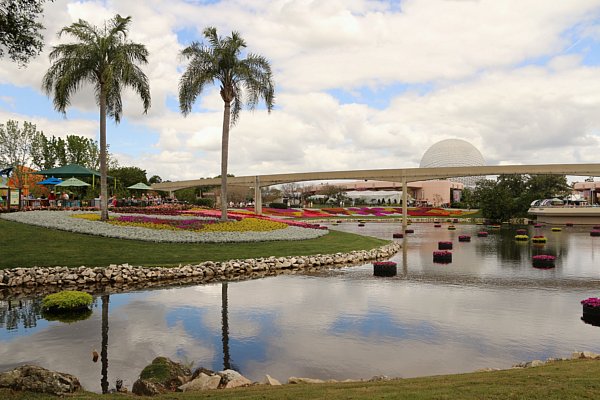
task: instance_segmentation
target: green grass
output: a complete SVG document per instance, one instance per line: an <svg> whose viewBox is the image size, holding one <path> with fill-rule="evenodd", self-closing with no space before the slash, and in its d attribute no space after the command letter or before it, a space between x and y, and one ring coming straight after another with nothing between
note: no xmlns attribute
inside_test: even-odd
<svg viewBox="0 0 600 400"><path fill-rule="evenodd" d="M285 385L278 387L257 386L246 388L208 391L204 393L176 393L153 397L157 399L244 399L248 400L311 399L337 400L348 399L360 400L383 399L408 399L413 400L450 399L473 400L477 399L496 400L516 399L547 400L580 399L597 399L600 392L600 360L576 360L553 363L542 367L453 375L427 377L380 382L370 382L304 385ZM139 399L144 397L117 395L101 395L90 393L84 393L68 397L72 399ZM18 393L0 389L0 398L11 400L54 398L47 396Z"/></svg>
<svg viewBox="0 0 600 400"><path fill-rule="evenodd" d="M197 263L210 260L217 261L275 256L294 256L335 253L375 248L390 242L374 238L334 231L320 238L307 240L225 244L195 243L158 243L110 238L79 234L39 227L0 219L0 243L2 243L2 253L0 257L0 269L16 267L51 266L64 266L75 267L83 265L91 267L127 263L134 265L153 266L170 266L188 263Z"/></svg>

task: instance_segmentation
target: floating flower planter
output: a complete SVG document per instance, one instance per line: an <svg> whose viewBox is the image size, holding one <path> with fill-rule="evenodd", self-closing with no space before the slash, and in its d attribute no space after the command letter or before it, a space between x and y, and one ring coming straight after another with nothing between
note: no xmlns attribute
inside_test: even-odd
<svg viewBox="0 0 600 400"><path fill-rule="evenodd" d="M405 236L401 233L393 233L393 238L398 239L400 239L404 237Z"/></svg>
<svg viewBox="0 0 600 400"><path fill-rule="evenodd" d="M471 237L468 235L460 235L458 238L459 242L469 242L471 241Z"/></svg>
<svg viewBox="0 0 600 400"><path fill-rule="evenodd" d="M434 224L434 228L439 228L443 225L440 224Z"/></svg>
<svg viewBox="0 0 600 400"><path fill-rule="evenodd" d="M441 250L451 250L453 247L453 243L449 241L442 241L438 242L438 249Z"/></svg>
<svg viewBox="0 0 600 400"><path fill-rule="evenodd" d="M534 235L532 239L532 243L541 244L545 243L547 242L547 238L543 236L539 235L535 236Z"/></svg>
<svg viewBox="0 0 600 400"><path fill-rule="evenodd" d="M590 232L590 236L596 237L600 237L600 230L595 229L591 231Z"/></svg>
<svg viewBox="0 0 600 400"><path fill-rule="evenodd" d="M514 237L514 239L517 241L528 241L529 239L529 235L519 234Z"/></svg>
<svg viewBox="0 0 600 400"><path fill-rule="evenodd" d="M556 257L551 255L537 255L532 257L532 262L534 267L539 268L554 268L555 266L555 261Z"/></svg>
<svg viewBox="0 0 600 400"><path fill-rule="evenodd" d="M450 230L456 230L456 227L453 225L449 225L447 229Z"/></svg>
<svg viewBox="0 0 600 400"><path fill-rule="evenodd" d="M414 233L414 229L405 229L404 233L406 234L410 233Z"/></svg>
<svg viewBox="0 0 600 400"><path fill-rule="evenodd" d="M481 231L477 233L477 236L480 237L488 237L488 232L486 231Z"/></svg>
<svg viewBox="0 0 600 400"><path fill-rule="evenodd" d="M477 222L476 225L484 225L484 223L482 222Z"/></svg>
<svg viewBox="0 0 600 400"><path fill-rule="evenodd" d="M595 225L597 226L593 226L592 229L595 230L600 230L600 225Z"/></svg>
<svg viewBox="0 0 600 400"><path fill-rule="evenodd" d="M451 263L452 261L452 252L446 250L442 250L440 251L434 251L433 254L433 261L437 263Z"/></svg>
<svg viewBox="0 0 600 400"><path fill-rule="evenodd" d="M359 227L363 227L366 225L363 223L359 223L358 225Z"/></svg>
<svg viewBox="0 0 600 400"><path fill-rule="evenodd" d="M537 228L542 228L543 226L544 225L537 223L539 224L535 224L534 227Z"/></svg>
<svg viewBox="0 0 600 400"><path fill-rule="evenodd" d="M555 227L551 228L551 231L554 232L561 232L562 230L563 229L558 227Z"/></svg>
<svg viewBox="0 0 600 400"><path fill-rule="evenodd" d="M517 235L527 235L528 231L525 229L517 229L516 232Z"/></svg>
<svg viewBox="0 0 600 400"><path fill-rule="evenodd" d="M583 313L582 320L587 323L597 326L600 326L600 298L587 298L589 299L582 300L581 303L583 307Z"/></svg>
<svg viewBox="0 0 600 400"><path fill-rule="evenodd" d="M491 228L496 230L501 229L501 225L495 225L491 226Z"/></svg>
<svg viewBox="0 0 600 400"><path fill-rule="evenodd" d="M337 220L336 223L340 224L340 223L344 222L341 220Z"/></svg>
<svg viewBox="0 0 600 400"><path fill-rule="evenodd" d="M383 262L374 262L373 265L374 268L373 271L374 276L381 276L385 277L397 275L397 263L389 261Z"/></svg>
<svg viewBox="0 0 600 400"><path fill-rule="evenodd" d="M452 222L454 223L458 223L459 221L459 220L455 218L455 220L454 218Z"/></svg>
<svg viewBox="0 0 600 400"><path fill-rule="evenodd" d="M575 225L573 223L569 222L565 224L567 227L572 227Z"/></svg>

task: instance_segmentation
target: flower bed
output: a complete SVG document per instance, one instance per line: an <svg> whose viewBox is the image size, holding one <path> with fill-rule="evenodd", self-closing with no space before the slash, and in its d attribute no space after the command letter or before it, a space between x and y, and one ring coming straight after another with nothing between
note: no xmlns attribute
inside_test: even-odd
<svg viewBox="0 0 600 400"><path fill-rule="evenodd" d="M438 249L441 250L451 250L453 247L453 243L450 241L439 241L438 244Z"/></svg>
<svg viewBox="0 0 600 400"><path fill-rule="evenodd" d="M479 231L477 234L478 237L486 237L488 236L488 232L486 231Z"/></svg>
<svg viewBox="0 0 600 400"><path fill-rule="evenodd" d="M536 255L532 257L532 263L534 267L539 268L554 268L555 266L555 261L556 257L551 255Z"/></svg>
<svg viewBox="0 0 600 400"><path fill-rule="evenodd" d="M434 251L433 254L433 262L440 263L448 263L452 262L452 252L445 250L441 250L443 251Z"/></svg>
<svg viewBox="0 0 600 400"><path fill-rule="evenodd" d="M195 231L180 229L153 229L141 226L116 225L108 223L80 218L72 218L72 216L79 213L66 211L31 211L13 213L2 215L3 219L56 229L101 236L148 241L163 242L249 242L283 240L300 240L316 238L327 234L327 230L322 227L316 228L299 226L292 226L281 221L256 218L243 218L237 222L228 222L224 224L236 224L240 230L227 230L229 225L224 225L220 228L212 231L206 229L206 227L215 227L220 224L205 224L205 228L200 231ZM175 216L161 215L160 219L187 220L192 218L183 215ZM261 229L269 226L268 230L253 230L249 228ZM196 217L202 221L207 221L201 217ZM112 214L113 218L121 215ZM244 219L248 219L248 222L243 222ZM278 229L272 229L275 225Z"/></svg>
<svg viewBox="0 0 600 400"><path fill-rule="evenodd" d="M372 273L376 276L384 276L382 277L395 276L397 273L397 263L389 261L383 262L374 262L373 265L374 268Z"/></svg>
<svg viewBox="0 0 600 400"><path fill-rule="evenodd" d="M470 242L471 240L471 236L467 235L460 235L458 238L459 242Z"/></svg>

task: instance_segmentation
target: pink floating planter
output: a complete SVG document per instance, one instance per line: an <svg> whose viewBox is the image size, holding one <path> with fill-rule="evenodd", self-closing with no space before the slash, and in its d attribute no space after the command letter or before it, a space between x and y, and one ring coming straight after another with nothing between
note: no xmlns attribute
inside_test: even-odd
<svg viewBox="0 0 600 400"><path fill-rule="evenodd" d="M600 326L600 298L588 298L580 302L583 307L583 313L582 320L587 323L596 326Z"/></svg>
<svg viewBox="0 0 600 400"><path fill-rule="evenodd" d="M529 232L525 229L517 229L516 232L517 235L527 235L528 233Z"/></svg>
<svg viewBox="0 0 600 400"><path fill-rule="evenodd" d="M600 230L595 229L591 231L590 232L590 236L596 237L600 237Z"/></svg>
<svg viewBox="0 0 600 400"><path fill-rule="evenodd" d="M535 268L543 268L541 269L554 268L555 266L555 261L556 257L551 255L537 255L532 257L532 263Z"/></svg>
<svg viewBox="0 0 600 400"><path fill-rule="evenodd" d="M438 242L438 249L441 250L451 250L453 247L453 243L449 241L442 241Z"/></svg>
<svg viewBox="0 0 600 400"><path fill-rule="evenodd" d="M541 228L544 226L541 224L535 224L534 227L537 228Z"/></svg>
<svg viewBox="0 0 600 400"><path fill-rule="evenodd" d="M398 239L400 239L404 237L405 236L401 233L393 233L393 238Z"/></svg>
<svg viewBox="0 0 600 400"><path fill-rule="evenodd" d="M592 229L595 230L600 230L600 225L595 225L597 226L593 226Z"/></svg>
<svg viewBox="0 0 600 400"><path fill-rule="evenodd" d="M443 250L439 251L434 251L433 254L433 262L440 263L451 263L452 261L452 252L451 252L447 250Z"/></svg>
<svg viewBox="0 0 600 400"><path fill-rule="evenodd" d="M486 231L481 231L477 233L477 236L480 237L488 237L488 232Z"/></svg>
<svg viewBox="0 0 600 400"><path fill-rule="evenodd" d="M363 223L359 223L358 225L359 227L363 227L366 225Z"/></svg>
<svg viewBox="0 0 600 400"><path fill-rule="evenodd" d="M440 224L434 224L434 228L439 228L443 225Z"/></svg>
<svg viewBox="0 0 600 400"><path fill-rule="evenodd" d="M459 242L470 242L471 240L471 236L467 235L460 235L458 238Z"/></svg>
<svg viewBox="0 0 600 400"><path fill-rule="evenodd" d="M405 229L405 234L412 233L414 233L414 229Z"/></svg>
<svg viewBox="0 0 600 400"><path fill-rule="evenodd" d="M382 277L395 276L397 273L397 265L395 262L387 261L381 262L374 262L373 265L374 268L372 273L376 276L384 276Z"/></svg>

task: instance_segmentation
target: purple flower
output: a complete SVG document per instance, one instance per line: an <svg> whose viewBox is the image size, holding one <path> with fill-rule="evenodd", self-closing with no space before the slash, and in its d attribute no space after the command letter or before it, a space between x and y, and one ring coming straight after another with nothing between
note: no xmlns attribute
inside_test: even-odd
<svg viewBox="0 0 600 400"><path fill-rule="evenodd" d="M583 305L589 307L600 307L600 298L587 298L589 299L582 300L581 303Z"/></svg>

